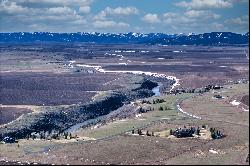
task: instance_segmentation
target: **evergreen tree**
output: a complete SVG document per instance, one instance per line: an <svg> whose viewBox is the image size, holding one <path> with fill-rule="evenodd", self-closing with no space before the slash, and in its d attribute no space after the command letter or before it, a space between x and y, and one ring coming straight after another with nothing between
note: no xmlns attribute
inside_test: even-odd
<svg viewBox="0 0 250 166"><path fill-rule="evenodd" d="M64 133L65 140L66 138L67 140L68 134L68 132Z"/></svg>
<svg viewBox="0 0 250 166"><path fill-rule="evenodd" d="M160 106L159 109L161 111L163 111L164 110L162 106Z"/></svg>
<svg viewBox="0 0 250 166"><path fill-rule="evenodd" d="M135 133L134 128L133 126L132 133L133 135Z"/></svg>
<svg viewBox="0 0 250 166"><path fill-rule="evenodd" d="M170 135L173 135L173 132L171 128L170 131Z"/></svg>
<svg viewBox="0 0 250 166"><path fill-rule="evenodd" d="M197 135L200 135L200 129L198 127L197 131Z"/></svg>

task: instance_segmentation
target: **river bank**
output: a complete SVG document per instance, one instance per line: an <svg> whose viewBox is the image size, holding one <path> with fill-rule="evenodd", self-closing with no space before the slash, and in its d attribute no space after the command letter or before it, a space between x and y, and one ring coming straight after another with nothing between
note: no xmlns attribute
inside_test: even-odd
<svg viewBox="0 0 250 166"><path fill-rule="evenodd" d="M98 123L98 122L103 121L104 116L121 107L126 103L129 103L138 99L146 98L152 96L161 96L159 83L156 83L144 78L144 76L148 76L156 78L162 78L166 79L165 81L169 82L170 88L171 86L170 92L177 86L179 85L179 79L173 76L168 76L164 74L150 72L138 71L116 71L104 70L101 66L97 66L77 64L76 61L70 61L69 65L71 69L72 68L76 67L74 66L81 67L91 68L97 71L95 72L108 73L120 73L138 75L142 76L143 80L137 80L132 84L139 85L137 88L134 87L115 90L110 94L99 99L86 104L81 105L77 105L67 108L63 108L59 110L41 112L35 115L31 114L27 115L17 121L15 121L9 125L6 125L5 128L0 128L0 138L2 139L6 136L10 136L16 138L23 138L32 133L33 132L42 132L55 130L59 133L69 130L75 130L80 127ZM119 111L114 117L119 116Z"/></svg>
<svg viewBox="0 0 250 166"><path fill-rule="evenodd" d="M0 127L0 140L7 136L9 136L17 139L24 138L34 132L38 133L43 132L49 132L53 131L59 133L61 133L72 126L80 124L85 122L89 123L94 119L106 115L115 110L121 107L126 103L139 99L152 96L155 94L151 90L158 85L157 84L142 77L138 77L132 85L126 88L115 90L111 93L96 100L85 104L78 104L65 108L63 108L41 112L37 112L36 114L29 114L25 115L21 118L3 127Z"/></svg>
<svg viewBox="0 0 250 166"><path fill-rule="evenodd" d="M174 83L171 87L170 92L173 91L174 88L180 85L180 79L179 79L174 76L167 76L166 74L162 74L153 72L137 71L134 71L130 70L132 71L126 70L128 71L124 70L126 71L120 70L106 70L101 67L103 66L98 66L82 64L75 64L76 66L81 67L92 68L98 72L105 73L128 73L138 75L136 74L141 75L143 75L150 76L158 78L165 78L171 80L175 81L174 82ZM157 90L155 88L154 91L158 94Z"/></svg>

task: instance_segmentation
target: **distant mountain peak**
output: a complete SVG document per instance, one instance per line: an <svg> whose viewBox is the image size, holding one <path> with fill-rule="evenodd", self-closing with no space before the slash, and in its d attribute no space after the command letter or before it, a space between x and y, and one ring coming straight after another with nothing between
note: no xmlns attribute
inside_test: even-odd
<svg viewBox="0 0 250 166"><path fill-rule="evenodd" d="M151 33L145 34L136 32L120 33L109 33L89 32L64 33L42 32L16 32L12 33L0 33L0 42L29 42L42 41L51 42L49 41L58 42L84 42L107 43L137 43L152 44L175 45L201 45L236 44L249 44L249 32L242 34L238 34L230 32L213 32L209 33L197 34L191 32L187 34L182 33L176 34Z"/></svg>

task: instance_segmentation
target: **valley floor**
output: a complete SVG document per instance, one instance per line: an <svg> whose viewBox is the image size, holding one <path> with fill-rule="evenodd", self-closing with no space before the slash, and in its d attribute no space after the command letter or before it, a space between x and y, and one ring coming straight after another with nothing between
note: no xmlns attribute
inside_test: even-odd
<svg viewBox="0 0 250 166"><path fill-rule="evenodd" d="M19 139L17 143L0 143L0 165L21 164L137 164L250 164L246 161L249 154L249 61L244 53L249 47L172 46L144 45L91 45L84 43L71 44L63 43L46 44L42 47L39 43L18 45L5 43L0 49L0 119L0 132L9 129L17 130L15 124L23 126L30 122L37 123L36 119L29 118L44 112L56 112L67 110L65 117L74 116L69 122L73 124L80 122L85 116L77 117L77 111L83 104L101 99L115 91L124 89L119 93L127 97L137 95L134 88L140 92L140 88L149 86L141 80L149 79L160 84L159 91L162 95L153 96L152 90L145 91L152 93L149 98L143 98L139 95L134 101L122 102L123 106L109 113L104 121L82 128L78 126L69 131L76 138L66 139L62 136L58 139ZM185 127L199 127L206 126L206 131L213 127L220 131L226 136L220 139L184 138L174 138L170 136L170 130ZM171 76L178 81L172 89L174 83L167 79L152 77L149 73L158 73L158 75ZM203 92L198 91L208 85L220 85L224 88ZM132 129L137 133L138 128L142 130L145 135L132 134ZM147 131L155 136L146 136ZM134 74L139 71L144 71L144 73ZM169 94L170 89L175 93ZM177 93L178 88L183 92ZM99 111L103 108L96 107ZM63 121L59 124L64 125ZM126 88L130 89L129 93Z"/></svg>
<svg viewBox="0 0 250 166"><path fill-rule="evenodd" d="M141 101L137 101L138 105L143 106L148 105L154 109L154 111L144 113L134 118L119 120L94 128L80 130L72 134L77 134L79 138L70 140L63 140L59 141L55 140L50 141L46 140L20 140L18 144L3 144L0 146L1 152L1 160L6 160L10 161L15 160L23 162L34 162L46 164L246 164L246 159L249 152L249 112L241 108L241 106L235 106L230 103L234 96L250 92L248 88L249 84L233 84L226 86L220 90L207 92L202 95L185 94L171 95L149 98L147 100L152 102L156 98L164 99L166 102L155 104L142 104ZM216 128L223 132L227 136L221 139L211 140L192 138L171 139L167 137L145 136L133 135L129 134L133 127L155 132L155 133L172 128L184 127L182 125L191 126L200 126L205 125ZM201 119L192 118L178 111L176 104L180 104L181 108L187 112L201 117ZM223 99L214 99L213 96L217 93L226 97ZM161 111L157 108L161 106L166 106L171 109ZM176 100L181 102L175 102Z"/></svg>

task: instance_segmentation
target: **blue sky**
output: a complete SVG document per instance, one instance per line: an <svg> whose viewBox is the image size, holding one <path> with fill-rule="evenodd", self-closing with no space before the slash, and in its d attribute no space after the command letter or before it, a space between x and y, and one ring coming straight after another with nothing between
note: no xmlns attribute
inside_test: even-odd
<svg viewBox="0 0 250 166"><path fill-rule="evenodd" d="M245 33L249 31L249 0L0 0L0 32L16 32L20 31L31 32L39 31L56 32L106 32L116 33L139 32L144 33L159 32L171 34L180 33L196 33L229 31L239 33Z"/></svg>

